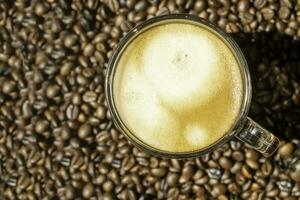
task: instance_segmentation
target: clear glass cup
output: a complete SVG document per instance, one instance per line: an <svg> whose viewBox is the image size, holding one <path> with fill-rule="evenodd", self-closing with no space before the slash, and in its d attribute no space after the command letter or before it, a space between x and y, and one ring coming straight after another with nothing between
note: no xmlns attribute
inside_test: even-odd
<svg viewBox="0 0 300 200"><path fill-rule="evenodd" d="M120 41L109 62L105 86L105 91L108 107L111 113L112 119L117 128L137 147L155 156L170 158L177 158L179 159L195 157L214 151L222 145L235 137L251 146L266 156L273 154L279 146L279 142L278 138L255 122L247 116L250 107L252 90L250 76L247 63L241 50L231 36L215 25L203 19L196 16L185 14L172 14L152 18L140 24L134 28ZM118 59L128 44L138 35L142 33L146 30L154 26L165 23L173 22L175 21L181 21L198 25L204 27L218 36L234 53L239 63L243 84L243 90L244 92L242 105L239 114L229 130L220 138L214 143L204 148L189 152L169 152L157 149L147 144L138 138L132 133L129 130L123 122L119 115L114 102L113 91L113 82Z"/></svg>

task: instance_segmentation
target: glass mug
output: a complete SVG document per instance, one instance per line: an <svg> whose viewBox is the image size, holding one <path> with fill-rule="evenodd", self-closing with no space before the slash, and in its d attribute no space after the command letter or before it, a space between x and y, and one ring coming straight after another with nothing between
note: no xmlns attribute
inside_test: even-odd
<svg viewBox="0 0 300 200"><path fill-rule="evenodd" d="M112 119L116 127L126 136L129 141L139 148L155 156L170 158L176 158L180 159L200 156L213 151L222 145L235 137L257 150L266 156L272 155L275 152L279 145L279 140L273 134L266 130L247 116L249 110L251 99L251 92L252 92L250 76L247 63L242 52L234 40L230 36L217 26L203 19L196 16L185 14L172 14L152 18L140 24L134 28L120 41L109 62L105 86L105 92L109 110L111 113ZM147 144L138 138L132 133L130 131L123 122L119 115L114 102L113 91L113 85L114 75L116 68L116 64L120 55L129 43L138 35L144 31L160 23L172 22L172 20L180 20L195 23L205 27L219 36L232 51L238 60L241 73L243 85L243 101L239 113L231 127L224 135L212 144L204 148L189 152L169 152L157 149Z"/></svg>

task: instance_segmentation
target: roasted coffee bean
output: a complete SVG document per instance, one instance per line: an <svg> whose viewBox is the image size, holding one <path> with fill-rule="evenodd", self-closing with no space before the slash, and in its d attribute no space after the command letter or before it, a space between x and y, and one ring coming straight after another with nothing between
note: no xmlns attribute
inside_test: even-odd
<svg viewBox="0 0 300 200"><path fill-rule="evenodd" d="M280 156L285 157L291 156L294 149L294 147L292 143L289 143L285 144L278 149L278 152Z"/></svg>
<svg viewBox="0 0 300 200"><path fill-rule="evenodd" d="M240 192L240 187L235 183L230 183L228 186L228 191L233 194L235 195L236 194Z"/></svg>
<svg viewBox="0 0 300 200"><path fill-rule="evenodd" d="M169 175L168 173L166 180L167 184L171 187L176 186L177 183L179 179L179 175L174 173L170 173Z"/></svg>
<svg viewBox="0 0 300 200"><path fill-rule="evenodd" d="M6 94L10 94L14 89L15 91L16 85L16 83L12 80L6 80L2 85L2 92Z"/></svg>
<svg viewBox="0 0 300 200"><path fill-rule="evenodd" d="M39 16L41 16L46 13L48 9L46 3L40 2L36 4L34 10L35 14Z"/></svg>
<svg viewBox="0 0 300 200"><path fill-rule="evenodd" d="M88 124L84 124L80 126L78 132L78 134L79 138L83 139L87 137L91 134L92 130L92 127Z"/></svg>
<svg viewBox="0 0 300 200"><path fill-rule="evenodd" d="M293 4L291 0L282 0L281 3L283 6L287 6L288 8L292 8Z"/></svg>
<svg viewBox="0 0 300 200"><path fill-rule="evenodd" d="M73 46L77 41L78 39L76 35L71 33L67 35L66 35L64 39L64 45L69 48L73 47Z"/></svg>
<svg viewBox="0 0 300 200"><path fill-rule="evenodd" d="M241 169L241 171L243 175L244 176L249 179L251 179L253 175L252 174L251 170L250 169L247 165L244 165Z"/></svg>
<svg viewBox="0 0 300 200"><path fill-rule="evenodd" d="M243 164L241 162L237 162L232 166L231 170L230 168L231 173L235 174L236 173L239 171L241 170L239 169L241 169Z"/></svg>
<svg viewBox="0 0 300 200"><path fill-rule="evenodd" d="M196 12L200 12L204 10L206 6L206 5L205 1L196 1L194 5L194 9Z"/></svg>
<svg viewBox="0 0 300 200"><path fill-rule="evenodd" d="M109 193L104 193L102 197L103 199L104 200L114 200L117 198L113 195L115 194Z"/></svg>
<svg viewBox="0 0 300 200"><path fill-rule="evenodd" d="M274 16L274 11L268 7L263 7L261 11L265 20L271 20Z"/></svg>
<svg viewBox="0 0 300 200"><path fill-rule="evenodd" d="M255 169L255 170L259 168L259 164L254 160L250 159L246 159L246 162L247 166L248 166L253 169Z"/></svg>
<svg viewBox="0 0 300 200"><path fill-rule="evenodd" d="M82 191L82 196L85 198L89 198L93 196L94 190L94 186L90 183L89 183L85 185Z"/></svg>
<svg viewBox="0 0 300 200"><path fill-rule="evenodd" d="M213 188L212 193L214 196L218 196L222 195L226 193L226 186L223 184L217 184L219 185L215 185Z"/></svg>
<svg viewBox="0 0 300 200"><path fill-rule="evenodd" d="M65 191L64 189L66 199L73 199L75 195L75 191L73 187L70 185L68 185L65 189Z"/></svg>
<svg viewBox="0 0 300 200"><path fill-rule="evenodd" d="M88 103L95 102L97 98L97 94L95 92L91 91L88 91L84 93L82 98L84 102Z"/></svg>
<svg viewBox="0 0 300 200"><path fill-rule="evenodd" d="M133 29L133 25L128 21L124 21L121 25L120 27L123 32L128 32L132 27Z"/></svg>
<svg viewBox="0 0 300 200"><path fill-rule="evenodd" d="M292 164L290 174L290 176L294 181L299 182L300 182L300 172L299 174L300 170L300 162L299 160L297 161L296 162Z"/></svg>
<svg viewBox="0 0 300 200"><path fill-rule="evenodd" d="M269 176L272 172L273 168L272 164L268 161L264 163L263 163L261 167L262 174L265 176Z"/></svg>
<svg viewBox="0 0 300 200"><path fill-rule="evenodd" d="M250 5L250 1L248 0L242 0L238 2L237 8L239 12L244 12L248 10Z"/></svg>
<svg viewBox="0 0 300 200"><path fill-rule="evenodd" d="M221 175L221 170L217 168L210 168L206 170L207 173L210 178L215 179L220 179L222 174Z"/></svg>
<svg viewBox="0 0 300 200"><path fill-rule="evenodd" d="M281 19L285 19L289 18L290 14L290 9L288 7L284 6L282 6L281 8L280 6L279 12L279 16Z"/></svg>
<svg viewBox="0 0 300 200"><path fill-rule="evenodd" d="M167 171L165 168L153 168L155 169L151 169L151 174L152 174L157 177L161 177L165 175Z"/></svg>
<svg viewBox="0 0 300 200"><path fill-rule="evenodd" d="M112 12L117 12L119 8L120 7L119 2L118 0L108 0L107 2L108 6Z"/></svg>
<svg viewBox="0 0 300 200"><path fill-rule="evenodd" d="M135 4L134 8L136 12L138 12L146 10L148 5L147 1L141 0L143 1L139 1L139 2Z"/></svg>
<svg viewBox="0 0 300 200"><path fill-rule="evenodd" d="M239 150L242 146L241 142L233 140L231 142L230 140L230 145L231 149L235 150Z"/></svg>
<svg viewBox="0 0 300 200"><path fill-rule="evenodd" d="M233 33L240 31L239 30L238 26L236 26L233 22L232 24L231 22L227 24L225 28L226 32Z"/></svg>
<svg viewBox="0 0 300 200"><path fill-rule="evenodd" d="M46 96L49 98L53 98L57 96L60 91L60 90L59 86L55 85L49 85L47 88L46 92Z"/></svg>
<svg viewBox="0 0 300 200"><path fill-rule="evenodd" d="M247 149L246 152L246 158L248 159L257 160L259 157L259 153L256 151L252 149Z"/></svg>
<svg viewBox="0 0 300 200"><path fill-rule="evenodd" d="M83 50L83 55L87 57L91 56L92 55L93 55L95 49L94 45L89 43L88 45L87 43Z"/></svg>
<svg viewBox="0 0 300 200"><path fill-rule="evenodd" d="M254 6L258 9L260 9L264 7L268 2L267 0L255 0L254 2Z"/></svg>
<svg viewBox="0 0 300 200"><path fill-rule="evenodd" d="M71 120L74 120L78 117L79 113L79 107L75 105L70 104L67 108L66 113L67 118Z"/></svg>
<svg viewBox="0 0 300 200"><path fill-rule="evenodd" d="M244 160L245 157L243 153L239 151L234 151L232 154L232 158L237 161L240 161Z"/></svg>
<svg viewBox="0 0 300 200"><path fill-rule="evenodd" d="M105 192L111 192L113 189L114 185L112 181L108 180L107 181L103 183L102 187Z"/></svg>
<svg viewBox="0 0 300 200"><path fill-rule="evenodd" d="M229 170L232 166L233 165L231 160L225 157L221 157L219 160L219 163L222 168L226 170Z"/></svg>
<svg viewBox="0 0 300 200"><path fill-rule="evenodd" d="M186 166L183 168L181 177L179 179L179 183L184 183L190 180L192 176L193 176L195 171L194 172L194 167L190 165Z"/></svg>
<svg viewBox="0 0 300 200"><path fill-rule="evenodd" d="M38 133L42 133L47 130L49 126L49 122L45 120L40 120L36 122L35 127L35 131Z"/></svg>

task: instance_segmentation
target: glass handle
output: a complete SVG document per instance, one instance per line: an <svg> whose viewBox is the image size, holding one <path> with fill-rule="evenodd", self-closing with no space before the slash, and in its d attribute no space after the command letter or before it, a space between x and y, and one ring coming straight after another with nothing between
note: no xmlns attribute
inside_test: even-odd
<svg viewBox="0 0 300 200"><path fill-rule="evenodd" d="M260 152L266 156L269 156L273 154L277 149L279 145L279 139L271 133L270 132L266 130L254 121L248 117L247 117L243 127L241 131L237 134L236 135L237 138L246 143L252 146L252 147Z"/></svg>

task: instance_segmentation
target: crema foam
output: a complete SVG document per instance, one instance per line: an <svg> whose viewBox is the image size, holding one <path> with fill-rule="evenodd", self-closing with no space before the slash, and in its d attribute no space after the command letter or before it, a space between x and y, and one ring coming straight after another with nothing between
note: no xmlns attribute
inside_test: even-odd
<svg viewBox="0 0 300 200"><path fill-rule="evenodd" d="M242 78L238 62L233 51L216 33L202 26L180 21L173 21L151 27L134 38L118 58L113 84L113 96L117 112L122 120L131 133L145 143L160 150L171 152L187 152L202 149L212 144L222 137L232 126L239 113L241 107L243 96Z"/></svg>

